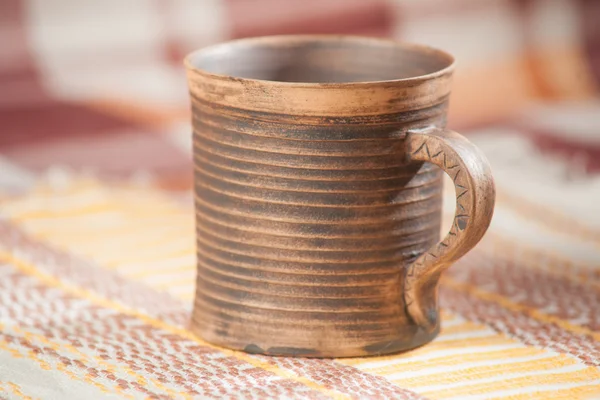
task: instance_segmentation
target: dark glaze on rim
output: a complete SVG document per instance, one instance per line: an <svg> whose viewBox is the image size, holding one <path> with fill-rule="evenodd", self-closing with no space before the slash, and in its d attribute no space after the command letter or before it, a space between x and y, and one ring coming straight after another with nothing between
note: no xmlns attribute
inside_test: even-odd
<svg viewBox="0 0 600 400"><path fill-rule="evenodd" d="M202 49L187 56L186 63L193 114L198 275L191 329L211 343L252 353L314 357L339 357L381 354L414 348L433 339L438 331L437 283L441 272L478 242L490 223L494 201L493 183L485 157L460 135L444 130L454 60L449 54L423 46L402 44L387 40L348 36L306 35L243 39ZM440 243L442 168L453 177L457 190L457 216L451 232Z"/></svg>

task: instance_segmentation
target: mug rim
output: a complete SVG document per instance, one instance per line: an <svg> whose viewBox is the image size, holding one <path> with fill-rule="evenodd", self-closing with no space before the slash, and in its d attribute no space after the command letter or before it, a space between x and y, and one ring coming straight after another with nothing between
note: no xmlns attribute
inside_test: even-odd
<svg viewBox="0 0 600 400"><path fill-rule="evenodd" d="M204 77L222 80L234 80L240 82L263 84L285 87L321 88L327 87L348 88L380 84L387 84L413 82L433 79L454 72L456 61L454 56L444 50L420 43L399 41L395 39L356 35L334 34L285 34L283 35L271 35L240 38L221 42L209 45L190 52L184 58L183 63L187 70L197 73ZM410 50L419 52L424 55L438 58L446 61L446 66L429 73L402 78L383 80L353 81L343 82L294 82L249 78L232 75L210 72L193 64L193 58L224 50L232 46L269 44L303 42L311 41L330 42L342 41L357 43L373 43L379 45L391 46L398 50Z"/></svg>

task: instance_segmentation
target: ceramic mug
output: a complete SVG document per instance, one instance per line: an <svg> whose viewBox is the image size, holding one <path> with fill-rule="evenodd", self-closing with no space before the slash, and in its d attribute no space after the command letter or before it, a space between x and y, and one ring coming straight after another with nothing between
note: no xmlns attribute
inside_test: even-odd
<svg viewBox="0 0 600 400"><path fill-rule="evenodd" d="M195 179L195 200L197 239L197 283L191 329L202 338L217 345L261 354L312 357L339 357L383 354L413 348L432 340L440 330L437 291L440 274L478 242L488 228L494 209L495 189L489 166L482 152L461 135L445 128L454 61L451 55L429 47L355 36L301 35L242 39L205 48L190 54L185 61L192 107ZM443 171L451 177L456 190L456 214L450 232L440 240Z"/></svg>

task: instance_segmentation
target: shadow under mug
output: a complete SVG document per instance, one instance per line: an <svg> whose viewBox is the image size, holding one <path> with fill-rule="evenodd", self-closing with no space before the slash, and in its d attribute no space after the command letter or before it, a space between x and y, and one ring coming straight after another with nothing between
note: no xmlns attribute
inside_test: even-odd
<svg viewBox="0 0 600 400"><path fill-rule="evenodd" d="M242 39L205 48L191 54L185 59L193 115L197 244L197 282L191 330L210 343L253 353L310 357L338 357L376 355L410 349L431 341L440 330L437 289L440 274L481 240L491 221L496 191L485 155L461 135L445 129L453 66L453 56L432 48L380 39L349 36L301 35ZM443 172L450 176L456 189L456 213L450 232L440 238Z"/></svg>

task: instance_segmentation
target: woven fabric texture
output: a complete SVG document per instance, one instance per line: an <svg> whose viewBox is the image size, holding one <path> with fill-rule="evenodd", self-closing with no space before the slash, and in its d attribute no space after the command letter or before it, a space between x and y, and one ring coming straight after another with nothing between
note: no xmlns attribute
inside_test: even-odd
<svg viewBox="0 0 600 400"><path fill-rule="evenodd" d="M86 1L62 0L0 1L0 399L230 398L235 399L600 399L600 378L600 74L600 8L596 1L540 0L379 1L353 0L176 0ZM480 244L446 273L441 284L442 332L433 343L401 355L353 359L311 359L273 358L226 350L202 341L187 329L194 295L195 255L189 106L182 57L192 49L226 39L280 33L344 33L392 37L441 47L456 55L458 63L448 126L468 136L489 158L498 187L497 206L491 228ZM445 184L444 231L448 230L454 208L452 185Z"/></svg>

